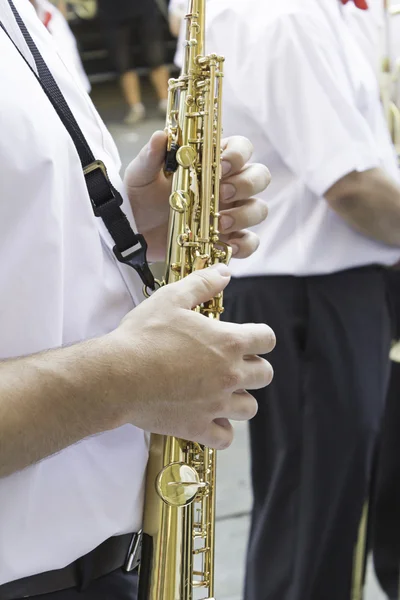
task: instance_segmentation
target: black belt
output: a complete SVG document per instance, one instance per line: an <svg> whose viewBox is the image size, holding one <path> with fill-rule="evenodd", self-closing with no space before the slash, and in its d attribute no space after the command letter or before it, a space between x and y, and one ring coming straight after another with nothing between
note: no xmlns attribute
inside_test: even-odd
<svg viewBox="0 0 400 600"><path fill-rule="evenodd" d="M47 572L14 581L0 586L0 600L13 600L51 593L72 588L83 590L93 581L118 569L122 568L128 572L134 570L139 564L138 556L140 551L141 534L128 534L110 538L86 555L62 569Z"/></svg>

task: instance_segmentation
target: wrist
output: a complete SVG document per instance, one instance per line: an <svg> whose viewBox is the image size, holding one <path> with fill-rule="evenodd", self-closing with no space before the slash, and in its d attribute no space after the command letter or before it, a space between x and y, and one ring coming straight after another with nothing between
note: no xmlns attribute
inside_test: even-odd
<svg viewBox="0 0 400 600"><path fill-rule="evenodd" d="M37 370L44 381L48 382L50 388L59 390L60 394L54 397L56 403L65 399L65 416L67 420L71 411L78 413L82 429L82 437L86 437L119 427L124 423L121 413L121 407L117 397L117 389L116 358L107 335L57 350L53 353L44 353L31 358L35 361L33 365Z"/></svg>
<svg viewBox="0 0 400 600"><path fill-rule="evenodd" d="M139 392L140 384L139 352L137 350L137 345L133 342L128 343L126 335L119 328L96 340L96 369L98 373L98 384L100 388L100 395L103 405L104 417L110 428L114 429L133 422L133 416L135 401Z"/></svg>

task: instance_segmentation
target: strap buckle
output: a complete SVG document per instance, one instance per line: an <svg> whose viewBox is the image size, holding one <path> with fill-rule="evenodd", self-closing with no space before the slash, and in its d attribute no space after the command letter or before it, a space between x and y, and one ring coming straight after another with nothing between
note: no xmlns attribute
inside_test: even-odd
<svg viewBox="0 0 400 600"><path fill-rule="evenodd" d="M106 168L104 163L100 160L96 160L83 168L83 171L85 176L95 170L100 169L103 173L108 182L109 180Z"/></svg>
<svg viewBox="0 0 400 600"><path fill-rule="evenodd" d="M122 206L122 198L120 194L115 190L109 178L106 167L103 161L99 160L95 160L91 163L82 169L83 171L89 193L89 196L93 207L94 213L96 217L101 217L101 210L105 204L114 200L116 201L118 206ZM107 186L107 190L109 193L109 197L104 199L100 204L96 204L92 197L88 183L89 179L88 178L91 174L98 170L101 171L105 181L104 182Z"/></svg>
<svg viewBox="0 0 400 600"><path fill-rule="evenodd" d="M129 548L125 564L124 564L123 568L126 572L130 572L134 570L138 567L140 563L141 551L143 535L143 531L141 530L137 533L133 534Z"/></svg>

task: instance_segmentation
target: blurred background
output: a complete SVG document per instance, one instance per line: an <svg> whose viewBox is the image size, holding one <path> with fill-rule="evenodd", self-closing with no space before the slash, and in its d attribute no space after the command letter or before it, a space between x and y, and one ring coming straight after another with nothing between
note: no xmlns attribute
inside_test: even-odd
<svg viewBox="0 0 400 600"><path fill-rule="evenodd" d="M135 72L139 79L141 100L147 112L135 123L126 123L127 111L129 111L129 99L125 98L116 64L115 55L105 32L101 11L96 0L75 0L71 2L55 0L52 3L64 17L74 38L80 59L79 74L83 84L90 93L95 105L111 131L119 149L124 168L156 129L164 128L164 114L159 105L159 99L151 81L151 66L146 48L141 42L141 19L130 19L129 50ZM171 10L175 14L169 0L154 0L157 23L157 32L162 46L167 76L161 79L161 88L166 87L167 77L177 75L179 71L174 64L174 58L177 46L177 39L170 31ZM58 42L61 50L67 52L65 36L61 37L61 28L56 26L54 15L54 27L52 32L51 21L48 27ZM43 13L46 3L39 0L35 5L42 10L42 21L47 17ZM171 4L175 3L179 12L179 1L171 0Z"/></svg>
<svg viewBox="0 0 400 600"><path fill-rule="evenodd" d="M95 88L96 92L105 89L110 89L110 83L117 81L117 73L113 64L107 44L104 38L103 30L96 0L76 0L72 2L53 2L64 12L70 27L76 38L84 68L92 84L96 84ZM166 53L167 64L172 68L177 42L176 38L170 33L168 21L169 0L154 0L158 10L163 36L163 42ZM133 54L138 74L145 77L149 72L149 66L140 44L137 40L140 39L139 31L137 36L133 35L131 41L131 50Z"/></svg>

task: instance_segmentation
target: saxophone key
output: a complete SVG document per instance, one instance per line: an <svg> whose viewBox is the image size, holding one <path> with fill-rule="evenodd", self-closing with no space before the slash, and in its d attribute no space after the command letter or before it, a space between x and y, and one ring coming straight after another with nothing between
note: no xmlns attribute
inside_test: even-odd
<svg viewBox="0 0 400 600"><path fill-rule="evenodd" d="M190 168L196 161L197 157L197 153L195 149L189 145L184 145L179 148L176 155L176 159L180 166L186 169Z"/></svg>

